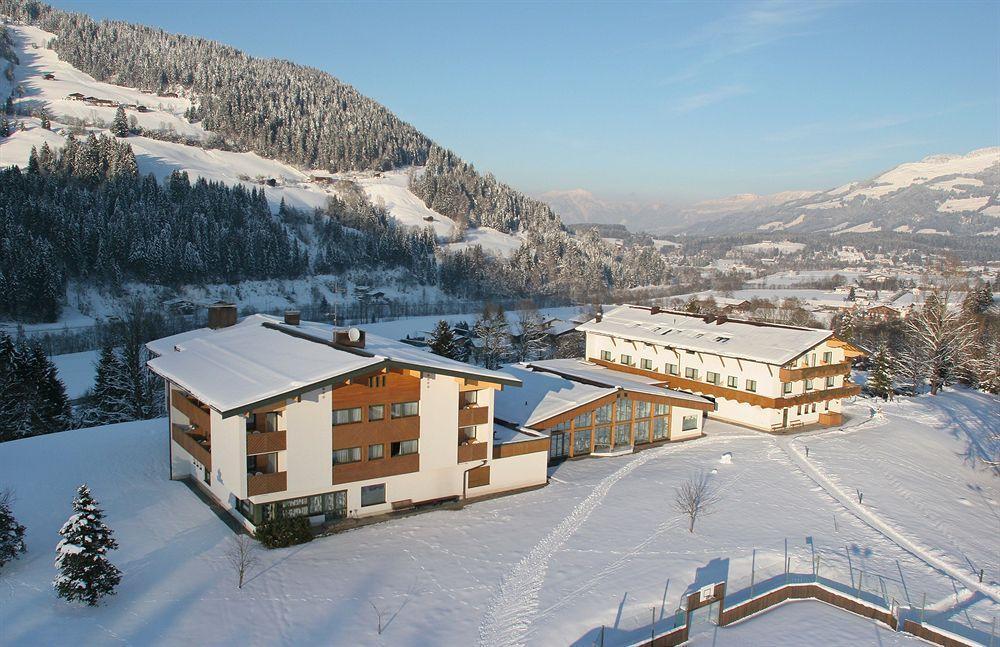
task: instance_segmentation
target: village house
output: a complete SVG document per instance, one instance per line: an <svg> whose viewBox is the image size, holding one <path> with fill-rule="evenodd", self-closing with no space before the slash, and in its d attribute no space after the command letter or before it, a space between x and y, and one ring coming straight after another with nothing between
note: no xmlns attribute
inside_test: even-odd
<svg viewBox="0 0 1000 647"><path fill-rule="evenodd" d="M217 304L210 307L208 327L149 342L150 369L165 379L169 417L170 477L194 483L249 529L276 517L305 516L318 523L381 515L443 501L456 501L544 485L547 481L548 438L505 428L494 435L494 394L521 386L517 377L432 355L404 343L366 334L363 330L300 321L297 313L287 312L285 319L257 314L237 322L235 305Z"/></svg>
<svg viewBox="0 0 1000 647"><path fill-rule="evenodd" d="M716 403L710 417L762 430L781 432L809 425L837 425L842 422L841 401L860 392L860 387L850 381L851 359L862 354L860 350L825 330L731 319L723 315L701 315L625 304L578 327L586 333L586 360L609 369L654 380L658 385L711 398Z"/></svg>

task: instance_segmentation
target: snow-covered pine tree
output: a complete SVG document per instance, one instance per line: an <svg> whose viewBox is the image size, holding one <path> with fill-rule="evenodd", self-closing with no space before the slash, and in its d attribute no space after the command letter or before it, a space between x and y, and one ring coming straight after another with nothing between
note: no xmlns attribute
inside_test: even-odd
<svg viewBox="0 0 1000 647"><path fill-rule="evenodd" d="M107 559L108 551L119 548L112 531L103 522L104 515L85 483L79 487L73 502L74 511L58 533L63 537L56 547L57 557L54 564L60 573L52 583L58 596L70 601L82 601L94 607L102 597L113 594L121 579L121 571Z"/></svg>
<svg viewBox="0 0 1000 647"><path fill-rule="evenodd" d="M51 130L51 124L50 117L47 111L43 110L39 115L40 121L40 127L46 130Z"/></svg>
<svg viewBox="0 0 1000 647"><path fill-rule="evenodd" d="M948 296L933 292L926 297L923 307L915 310L906 320L908 343L924 358L926 374L931 386L931 394L935 395L943 386L949 382L960 363L966 360L970 350L974 347L976 323L959 311L950 309L948 305Z"/></svg>
<svg viewBox="0 0 1000 647"><path fill-rule="evenodd" d="M497 369L511 357L512 347L509 329L509 324L503 311L499 309L493 311L488 307L475 325L474 332L481 342L481 357L484 367L491 370Z"/></svg>
<svg viewBox="0 0 1000 647"><path fill-rule="evenodd" d="M0 118L0 138L5 138L10 136L12 130L11 125L5 115Z"/></svg>
<svg viewBox="0 0 1000 647"><path fill-rule="evenodd" d="M435 354L452 359L459 359L461 354L458 345L457 341L449 323L445 320L439 320L437 323L428 340L429 349Z"/></svg>
<svg viewBox="0 0 1000 647"><path fill-rule="evenodd" d="M517 354L520 361L531 361L543 359L550 357L553 350L551 346L545 324L537 309L531 308L519 312Z"/></svg>
<svg viewBox="0 0 1000 647"><path fill-rule="evenodd" d="M40 169L40 165L37 151L35 146L32 146L29 154L29 158L27 168L27 173L38 173Z"/></svg>
<svg viewBox="0 0 1000 647"><path fill-rule="evenodd" d="M132 419L127 412L131 409L126 403L128 396L124 371L117 353L111 343L105 343L102 347L95 369L95 382L90 401L84 413L84 425L93 426L127 421Z"/></svg>
<svg viewBox="0 0 1000 647"><path fill-rule="evenodd" d="M112 124L111 131L116 137L127 137L129 134L129 130L127 117L123 107L119 106L116 111Z"/></svg>
<svg viewBox="0 0 1000 647"><path fill-rule="evenodd" d="M888 345L883 341L877 347L871 358L871 368L869 372L867 383L869 391L885 400L891 399L893 379L895 371L894 359Z"/></svg>
<svg viewBox="0 0 1000 647"><path fill-rule="evenodd" d="M14 499L13 490L5 489L0 494L0 568L27 550L24 540L25 527L18 522L14 515L12 510Z"/></svg>

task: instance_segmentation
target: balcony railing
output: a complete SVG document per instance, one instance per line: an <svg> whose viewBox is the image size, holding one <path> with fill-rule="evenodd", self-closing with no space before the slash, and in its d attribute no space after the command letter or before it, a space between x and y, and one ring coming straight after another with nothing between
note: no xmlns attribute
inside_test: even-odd
<svg viewBox="0 0 1000 647"><path fill-rule="evenodd" d="M205 469L211 471L211 448L209 438L197 432L193 432L183 425L175 424L171 426L171 437L179 446L196 460L204 465Z"/></svg>
<svg viewBox="0 0 1000 647"><path fill-rule="evenodd" d="M286 450L287 446L286 431L283 430L268 432L259 432L249 431L246 435L246 451L247 455L269 453Z"/></svg>
<svg viewBox="0 0 1000 647"><path fill-rule="evenodd" d="M393 457L387 457L380 459L333 465L332 474L332 483L336 485L358 481L412 473L419 471L419 453Z"/></svg>
<svg viewBox="0 0 1000 647"><path fill-rule="evenodd" d="M173 390L171 393L171 402L172 406L185 416L193 426L197 427L206 437L210 437L210 425L211 417L208 408L195 400L186 396L181 391Z"/></svg>
<svg viewBox="0 0 1000 647"><path fill-rule="evenodd" d="M486 459L487 455L487 442L480 442L476 443L471 443L458 446L458 462L460 463Z"/></svg>
<svg viewBox="0 0 1000 647"><path fill-rule="evenodd" d="M287 472L275 472L268 474L248 474L247 481L247 496L253 496L274 493L283 491L287 489Z"/></svg>
<svg viewBox="0 0 1000 647"><path fill-rule="evenodd" d="M783 368L779 369L779 378L784 382L789 382L848 374L851 370L851 366L850 362L842 362L835 364L828 364L808 367L788 368Z"/></svg>
<svg viewBox="0 0 1000 647"><path fill-rule="evenodd" d="M458 415L458 425L461 427L476 425L485 424L489 421L488 412L488 407L484 406L470 406L459 410Z"/></svg>

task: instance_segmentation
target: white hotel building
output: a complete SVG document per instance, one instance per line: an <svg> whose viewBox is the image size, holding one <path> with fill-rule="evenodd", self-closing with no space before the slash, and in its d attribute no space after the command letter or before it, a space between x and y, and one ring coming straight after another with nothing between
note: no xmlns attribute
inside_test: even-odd
<svg viewBox="0 0 1000 647"><path fill-rule="evenodd" d="M850 381L851 359L863 353L857 348L836 338L831 331L729 319L724 316L694 314L624 304L577 327L586 333L586 358L596 365L652 379L668 388L709 397L716 403L710 417L762 430L782 432L813 424L836 425L842 423L841 399L858 394L861 388Z"/></svg>

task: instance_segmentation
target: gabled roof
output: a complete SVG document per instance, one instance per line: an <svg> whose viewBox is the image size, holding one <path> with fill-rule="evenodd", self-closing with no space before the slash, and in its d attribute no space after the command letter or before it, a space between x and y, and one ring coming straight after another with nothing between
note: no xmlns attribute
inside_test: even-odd
<svg viewBox="0 0 1000 647"><path fill-rule="evenodd" d="M655 311L647 307L624 305L612 309L598 320L594 319L579 326L577 330L662 346L762 362L775 365L782 365L829 338L833 332L828 330L764 323L666 310Z"/></svg>
<svg viewBox="0 0 1000 647"><path fill-rule="evenodd" d="M151 370L187 390L199 400L226 415L286 399L303 392L387 368L400 368L516 386L521 382L507 374L484 369L434 355L404 343L367 334L365 349L341 347L332 341L335 327L324 324L303 321L300 326L285 325L280 318L253 314L233 326L219 329L202 328L149 342L146 347L158 356L147 363Z"/></svg>

